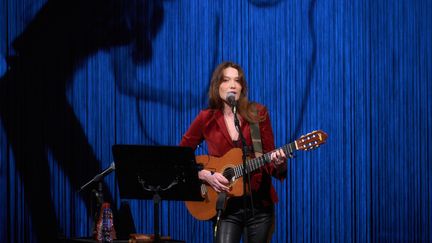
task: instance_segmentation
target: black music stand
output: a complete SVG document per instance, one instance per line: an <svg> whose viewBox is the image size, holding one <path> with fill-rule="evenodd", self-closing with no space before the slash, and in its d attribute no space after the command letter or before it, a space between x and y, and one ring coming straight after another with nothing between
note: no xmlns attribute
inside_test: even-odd
<svg viewBox="0 0 432 243"><path fill-rule="evenodd" d="M116 168L116 175L121 199L152 199L154 204L154 235L156 243L160 240L159 227L159 204L161 200L192 201L203 201L201 194L201 182L198 177L198 170L193 149L188 147L168 146L136 145L118 144L112 146L112 150Z"/></svg>

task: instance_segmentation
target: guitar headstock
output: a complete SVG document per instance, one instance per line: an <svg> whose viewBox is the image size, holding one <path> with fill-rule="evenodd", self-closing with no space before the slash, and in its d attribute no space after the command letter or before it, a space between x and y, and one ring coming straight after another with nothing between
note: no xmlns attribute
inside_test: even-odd
<svg viewBox="0 0 432 243"><path fill-rule="evenodd" d="M318 148L321 144L325 143L328 136L324 131L320 130L316 130L304 135L303 135L298 139L295 142L296 148L299 150L308 150Z"/></svg>

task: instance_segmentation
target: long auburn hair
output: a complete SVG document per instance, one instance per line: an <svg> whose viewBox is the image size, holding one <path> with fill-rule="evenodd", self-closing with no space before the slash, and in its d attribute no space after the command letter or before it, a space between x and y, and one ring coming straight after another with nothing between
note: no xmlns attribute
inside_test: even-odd
<svg viewBox="0 0 432 243"><path fill-rule="evenodd" d="M256 108L256 102L248 102L247 93L248 89L243 70L239 65L233 62L227 61L223 62L216 67L212 75L208 94L209 98L209 108L212 109L223 110L224 106L224 102L219 93L219 88L224 78L223 74L225 69L230 67L236 69L239 75L239 81L238 81L242 88L240 96L238 102L238 110L239 114L249 122L255 123L256 122L262 122L265 118L266 114L259 116L257 112L255 112Z"/></svg>

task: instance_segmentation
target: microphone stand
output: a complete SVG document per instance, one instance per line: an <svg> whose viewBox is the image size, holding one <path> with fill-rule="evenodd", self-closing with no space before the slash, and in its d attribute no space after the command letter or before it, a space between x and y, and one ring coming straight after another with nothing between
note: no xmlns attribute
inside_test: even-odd
<svg viewBox="0 0 432 243"><path fill-rule="evenodd" d="M226 192L220 192L217 199L216 206L217 213L216 222L214 228L214 242L218 241L217 240L217 234L220 220L222 213L225 209L226 205L227 196Z"/></svg>
<svg viewBox="0 0 432 243"><path fill-rule="evenodd" d="M98 218L99 210L101 207L104 201L103 190L103 186L102 179L107 175L113 171L115 170L115 164L116 163L112 162L109 167L104 170L100 173L95 176L89 181L79 188L78 193L79 193L95 182L99 183L97 189L98 190L94 189L90 192L94 193L96 200L96 213L92 212L91 213L94 217L94 223L96 224ZM93 209L90 210L93 211ZM96 227L96 225L93 226Z"/></svg>
<svg viewBox="0 0 432 243"><path fill-rule="evenodd" d="M248 191L246 185L250 186L249 187L249 192L251 192L250 183L250 178L249 169L247 163L247 155L248 151L246 141L241 129L239 120L237 116L237 106L233 104L232 109L234 116L234 120L235 126L239 134L241 141L242 145L242 149L243 155L242 154L243 166L243 192L244 214L244 222L246 222L248 214L247 210L247 197L249 197L251 201L250 209L252 213L253 214L254 214L253 209L253 203L252 194L248 195L246 194ZM243 238L244 238L244 242L247 243L248 241L247 227L245 224Z"/></svg>

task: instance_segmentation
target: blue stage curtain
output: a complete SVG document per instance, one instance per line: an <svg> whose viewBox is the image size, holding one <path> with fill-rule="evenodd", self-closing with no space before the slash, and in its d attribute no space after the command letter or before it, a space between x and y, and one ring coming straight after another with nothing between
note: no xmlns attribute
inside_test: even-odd
<svg viewBox="0 0 432 243"><path fill-rule="evenodd" d="M89 207L93 202L76 190L94 175L110 165L113 160L111 146L117 144L176 145L198 112L207 106L207 90L212 71L217 64L225 60L237 62L244 68L249 90L249 99L268 106L277 146L282 146L313 130L321 129L330 135L325 145L313 151L298 151L295 158L288 161L288 178L283 181L273 181L280 199L276 207L276 224L273 242L329 242L432 241L432 144L432 2L427 0L354 0L350 1L286 0L190 0L184 1L56 0L0 0L0 235L0 242L35 242L43 240L49 230L40 226L44 219L56 228L52 235L68 238L91 236L94 211ZM163 201L161 207L161 234L189 242L212 242L212 223L195 220L180 201ZM124 202L129 203L137 233L153 233L153 203L146 200L121 200L114 172L103 179L116 208ZM39 205L46 211L46 219L35 217ZM31 191L36 185L41 185L41 198ZM204 143L195 154L207 154Z"/></svg>

